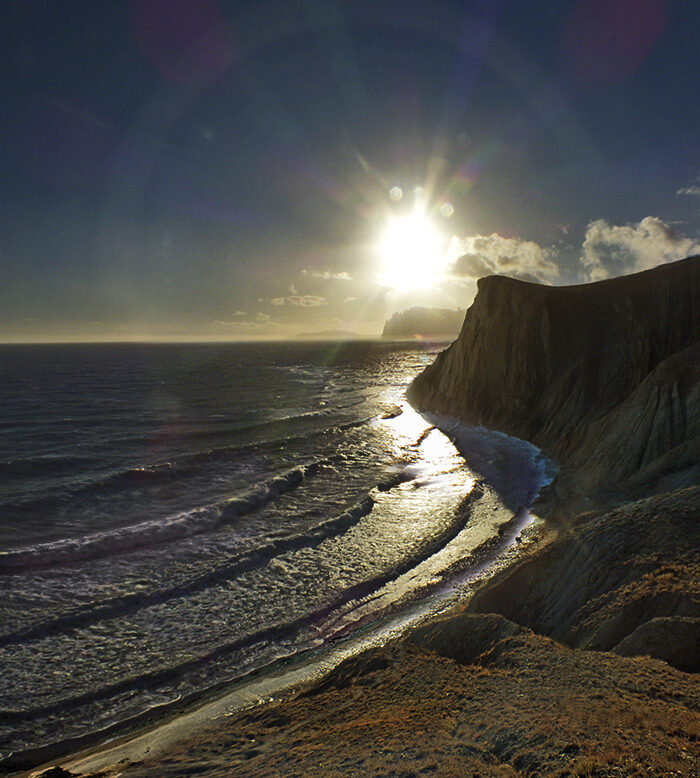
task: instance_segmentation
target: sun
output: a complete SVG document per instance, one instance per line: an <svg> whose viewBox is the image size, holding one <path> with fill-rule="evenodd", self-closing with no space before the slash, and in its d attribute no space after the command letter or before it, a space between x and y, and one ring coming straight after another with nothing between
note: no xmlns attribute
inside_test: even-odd
<svg viewBox="0 0 700 778"><path fill-rule="evenodd" d="M378 277L379 283L403 291L433 288L445 263L444 250L444 238L438 229L425 214L417 212L395 218L389 222L380 237L378 251L381 267Z"/></svg>

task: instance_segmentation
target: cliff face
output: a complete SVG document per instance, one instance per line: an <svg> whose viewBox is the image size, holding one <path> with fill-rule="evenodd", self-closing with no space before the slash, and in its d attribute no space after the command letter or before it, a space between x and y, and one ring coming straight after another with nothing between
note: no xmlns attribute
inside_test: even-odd
<svg viewBox="0 0 700 778"><path fill-rule="evenodd" d="M459 333L465 314L465 310L458 310L431 308L416 306L404 311L395 313L385 323L382 336L400 338L448 336L453 336Z"/></svg>
<svg viewBox="0 0 700 778"><path fill-rule="evenodd" d="M408 398L417 408L437 411L532 441L569 471L576 471L578 491L639 486L673 475L677 485L699 479L700 472L700 255L637 274L579 286L548 287L497 276L480 279L476 299L468 311L459 338L417 377L409 389Z"/></svg>

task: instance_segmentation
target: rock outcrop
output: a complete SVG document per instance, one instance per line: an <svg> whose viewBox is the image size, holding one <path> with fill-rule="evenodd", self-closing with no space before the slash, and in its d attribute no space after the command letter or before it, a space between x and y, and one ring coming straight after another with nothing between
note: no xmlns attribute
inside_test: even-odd
<svg viewBox="0 0 700 778"><path fill-rule="evenodd" d="M465 311L415 306L404 311L395 313L385 323L382 336L401 339L419 337L427 338L434 337L446 337L458 334L464 319Z"/></svg>
<svg viewBox="0 0 700 778"><path fill-rule="evenodd" d="M624 655L650 655L687 672L700 672L700 521L700 485L619 505L612 509L584 515L546 547L498 575L474 597L469 607L475 612L496 613L575 648L610 651Z"/></svg>
<svg viewBox="0 0 700 778"><path fill-rule="evenodd" d="M495 276L480 279L476 299L467 313L459 338L416 378L407 394L416 407L439 412L532 441L565 469L559 484L584 495L609 490L640 493L698 483L700 479L700 255L635 274L579 286L551 287Z"/></svg>
<svg viewBox="0 0 700 778"><path fill-rule="evenodd" d="M563 467L547 503L561 523L557 538L521 563L496 576L471 600L470 611L497 614L574 648L661 659L688 673L700 671L700 566L698 562L700 501L700 256L629 276L575 287L546 287L497 276L481 279L476 300L467 313L460 336L411 385L408 397L416 406L500 430L535 443Z"/></svg>

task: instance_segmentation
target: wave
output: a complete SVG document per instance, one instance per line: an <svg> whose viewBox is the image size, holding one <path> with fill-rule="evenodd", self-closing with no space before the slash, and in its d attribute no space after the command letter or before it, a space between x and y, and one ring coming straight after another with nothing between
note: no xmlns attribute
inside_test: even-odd
<svg viewBox="0 0 700 778"><path fill-rule="evenodd" d="M287 622L269 626L248 635L217 644L204 653L170 666L152 668L141 674L113 682L97 689L31 708L19 709L0 709L0 721L14 725L44 716L58 714L75 707L88 704L136 689L152 689L166 683L172 690L173 684L185 678L189 673L199 671L202 667L234 652L247 649L255 645L286 639L298 634L310 624L321 624L334 612L352 602L367 597L392 580L404 574L442 548L460 533L469 517L469 511L464 511L462 517L414 555L370 578L360 581L340 591L326 603ZM368 494L364 499L342 514L315 528L319 531L319 543L323 539L324 529L331 530L333 521L340 526L356 522L372 510L375 500ZM470 503L483 497L483 491L478 484L464 502ZM338 635L328 635L327 639L336 639Z"/></svg>
<svg viewBox="0 0 700 778"><path fill-rule="evenodd" d="M241 574L263 566L282 554L306 548L314 548L327 539L342 534L371 513L375 504L374 492L386 492L416 478L420 472L412 465L408 465L391 477L379 483L351 506L339 514L302 531L288 536L269 538L259 545L213 568L170 587L150 592L134 592L89 604L53 619L39 622L18 630L0 635L0 647L44 638L103 620L126 615L140 609L196 594L209 588L223 584ZM429 555L454 536L462 528L460 523L447 531L426 547ZM483 493L478 485L469 497L470 501ZM404 562L407 570L420 559L416 558Z"/></svg>
<svg viewBox="0 0 700 778"><path fill-rule="evenodd" d="M76 467L94 466L96 462L95 457L79 457L74 455L52 454L42 454L35 457L21 457L8 460L0 461L0 474L15 477L39 475L43 477L50 475L60 474L64 472L71 473L75 472Z"/></svg>
<svg viewBox="0 0 700 778"><path fill-rule="evenodd" d="M220 526L261 507L297 487L307 478L315 475L328 460L324 460L297 467L258 485L242 495L217 503L158 520L145 522L78 538L66 539L25 548L0 552L0 573L14 573L29 569L35 570L60 564L69 564L169 542L216 529Z"/></svg>
<svg viewBox="0 0 700 778"><path fill-rule="evenodd" d="M166 461L128 467L110 472L85 475L78 484L62 484L60 493L49 494L38 497L35 492L0 504L4 511L20 511L34 515L64 505L72 499L92 494L133 486L155 486L170 479L187 477L206 464L219 462L260 450L277 449L283 444L287 445L339 433L350 429L367 425L377 419L377 415L297 434L210 448L186 453ZM17 460L19 468L43 467L41 457ZM86 464L95 465L94 459L85 459ZM65 465L65 469L73 471L74 465ZM0 473L3 465L11 465L12 462L0 463Z"/></svg>
<svg viewBox="0 0 700 778"><path fill-rule="evenodd" d="M376 500L368 493L363 498L341 513L300 533L284 537L272 539L218 566L175 586L151 592L131 593L92 604L49 621L45 621L17 631L0 636L0 647L41 638L110 618L121 616L136 610L194 594L226 582L245 572L261 567L279 555L304 548L313 548L329 538L344 532L372 511Z"/></svg>
<svg viewBox="0 0 700 778"><path fill-rule="evenodd" d="M532 443L495 430L469 425L456 418L430 412L421 414L450 438L472 471L482 476L498 493L508 507L515 511L532 503L542 489L553 481L558 472L557 464L547 457Z"/></svg>

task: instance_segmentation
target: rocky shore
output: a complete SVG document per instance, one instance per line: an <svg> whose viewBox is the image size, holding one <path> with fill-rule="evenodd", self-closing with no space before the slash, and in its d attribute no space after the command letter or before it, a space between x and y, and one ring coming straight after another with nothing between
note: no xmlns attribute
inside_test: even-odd
<svg viewBox="0 0 700 778"><path fill-rule="evenodd" d="M554 289L498 277L483 279L458 339L412 385L409 396L415 406L488 426L531 441L559 462L563 471L536 507L545 520L517 562L486 581L471 599L381 647L347 660L314 686L289 697L214 720L163 748L108 760L74 759L44 775L177 776L470 776L699 776L700 764L700 450L700 256L631 276L584 286Z"/></svg>

